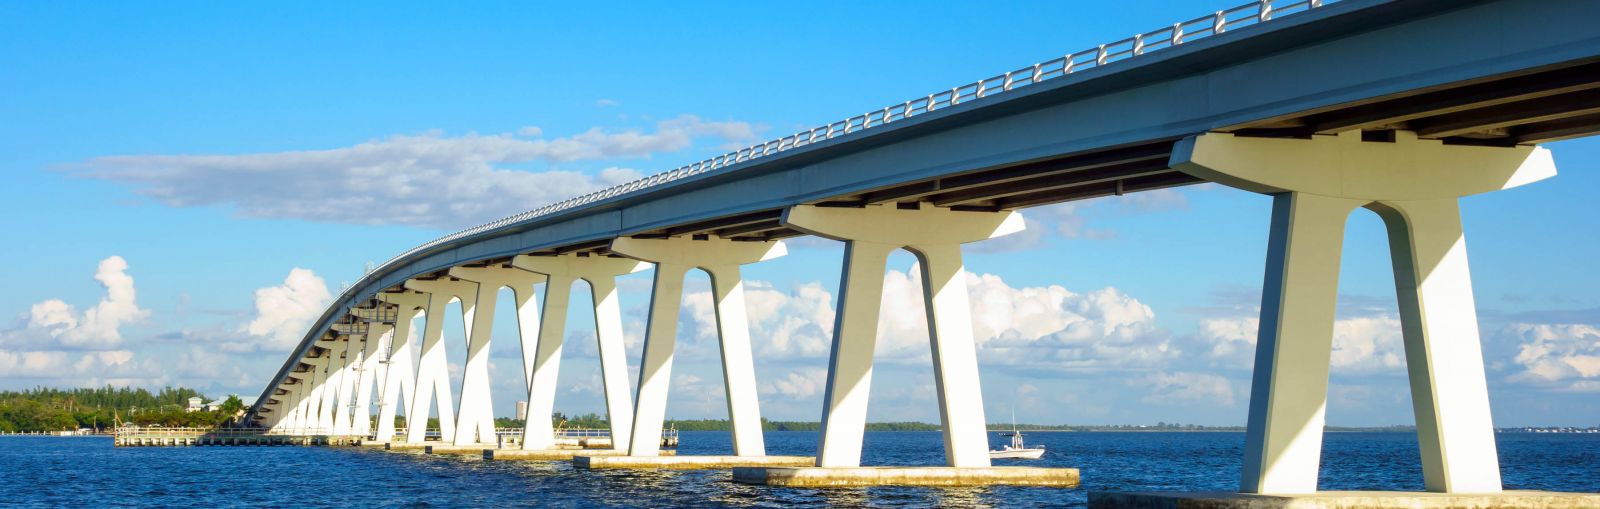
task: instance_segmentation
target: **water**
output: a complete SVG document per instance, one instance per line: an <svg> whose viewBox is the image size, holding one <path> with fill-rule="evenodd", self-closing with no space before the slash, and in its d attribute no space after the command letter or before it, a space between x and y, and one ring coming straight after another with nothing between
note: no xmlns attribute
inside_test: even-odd
<svg viewBox="0 0 1600 509"><path fill-rule="evenodd" d="M110 438L0 437L0 507L152 506L268 507L496 507L519 506L590 507L797 507L820 506L917 507L939 505L969 507L1082 507L1090 490L1236 490L1242 433L1038 433L1029 434L1029 444L1045 444L1050 452L1038 461L1006 460L996 464L1081 467L1084 486L1073 489L1005 487L949 489L921 488L801 489L746 486L732 483L728 471L574 471L567 462L488 462L469 457L424 455L352 448L282 447L112 448ZM1600 435L1502 434L1497 437L1506 488L1600 492ZM1325 442L1321 489L1421 490L1422 482L1415 437L1408 433L1328 433ZM937 432L880 432L866 435L864 464L929 465L942 463L941 437ZM815 433L773 432L766 434L769 454L814 454ZM719 432L683 432L683 454L728 454L729 434ZM1004 443L996 433L991 443Z"/></svg>

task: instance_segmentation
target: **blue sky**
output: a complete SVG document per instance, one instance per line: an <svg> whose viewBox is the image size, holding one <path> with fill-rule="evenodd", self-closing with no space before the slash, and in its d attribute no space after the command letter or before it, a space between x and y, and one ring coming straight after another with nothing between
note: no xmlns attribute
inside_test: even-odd
<svg viewBox="0 0 1600 509"><path fill-rule="evenodd" d="M364 267L449 231L718 153L725 147L775 137L1233 5L1232 0L1101 3L865 3L551 4L242 3L0 4L0 203L8 249L0 250L8 290L0 294L0 388L83 384L190 385L215 393L257 394L286 356L284 338L298 337L317 297L359 277ZM1212 185L1027 210L1029 233L966 249L975 291L991 297L980 316L1043 301L1056 307L1011 320L1012 331L980 332L987 411L996 419L1013 406L1024 421L1073 423L1244 422L1270 199ZM1595 292L1600 217L1587 198L1600 184L1600 140L1550 144L1562 174L1557 179L1465 201L1464 214L1497 424L1595 424L1600 418L1600 297ZM786 258L749 267L763 411L776 419L817 419L828 315L838 282L839 244L805 239ZM1362 211L1351 219L1341 284L1339 344L1328 413L1331 424L1411 423L1385 241L1377 217ZM908 300L883 332L871 419L936 421L926 343ZM669 416L714 418L723 412L715 344L692 303L681 319L682 353ZM598 411L592 340L577 302L558 410ZM637 274L622 285L634 362L650 274ZM509 375L520 368L509 320L496 326L495 370ZM909 294L910 255L891 259L888 296ZM499 376L494 397L503 415L517 398L515 376ZM705 276L694 274L688 291L705 292ZM1064 324L1080 324L1085 336L1062 334Z"/></svg>

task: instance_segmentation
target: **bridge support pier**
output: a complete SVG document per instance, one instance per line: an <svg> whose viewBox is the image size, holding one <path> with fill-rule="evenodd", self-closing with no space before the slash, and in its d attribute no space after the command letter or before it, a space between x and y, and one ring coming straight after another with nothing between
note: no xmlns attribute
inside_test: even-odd
<svg viewBox="0 0 1600 509"><path fill-rule="evenodd" d="M408 291L378 294L381 300L396 307L396 320L390 341L390 347L379 396L379 414L375 438L377 442L390 442L394 440L395 430L394 421L399 407L417 399L415 393L416 371L410 338L414 319L427 307L428 298L425 294ZM410 406L406 406L408 428L418 425L410 413ZM419 425L426 427L425 417Z"/></svg>
<svg viewBox="0 0 1600 509"><path fill-rule="evenodd" d="M404 282L405 288L428 294L424 333L412 406L407 412L408 428L407 443L421 443L425 440L430 407L435 403L439 416L441 441L454 442L457 430L448 371L448 361L442 337L445 308L452 299L460 301L465 336L470 337L476 300L476 284L457 280L414 280Z"/></svg>
<svg viewBox="0 0 1600 509"><path fill-rule="evenodd" d="M328 362L324 368L324 378L317 420L317 426L324 435L333 429L337 407L337 394L343 371L345 359L341 350L342 344L340 336L331 334L324 339L327 350Z"/></svg>
<svg viewBox="0 0 1600 509"><path fill-rule="evenodd" d="M343 363L338 380L334 425L331 433L341 436L348 435L352 432L353 416L355 408L355 389L358 384L362 366L362 357L366 335L342 334L343 344Z"/></svg>
<svg viewBox="0 0 1600 509"><path fill-rule="evenodd" d="M305 397L301 401L296 427L298 434L306 434L308 430L319 426L318 417L325 376L326 357L312 358L308 357L302 361L310 366L305 382L307 385Z"/></svg>
<svg viewBox="0 0 1600 509"><path fill-rule="evenodd" d="M1178 143L1170 166L1210 180L1275 196L1241 486L1241 492L1265 494L1316 493L1344 223L1355 208L1364 206L1377 212L1387 225L1426 489L1438 493L1499 493L1501 483L1466 252L1457 201L1463 196L1508 188L1554 176L1555 168L1548 150L1527 146L1504 148L1444 145L1399 130L1392 141L1366 142L1356 130L1307 140L1234 137L1227 134L1206 134Z"/></svg>
<svg viewBox="0 0 1600 509"><path fill-rule="evenodd" d="M586 281L591 289L603 383L613 450L626 450L632 423L632 398L628 384L628 372L624 349L620 308L615 281L616 277L649 268L647 264L631 259L567 254L554 256L519 255L511 263L516 268L547 276L542 323L538 324L538 341L529 372L528 410L522 446L523 450L554 449L554 428L551 421L571 287L579 279Z"/></svg>
<svg viewBox="0 0 1600 509"><path fill-rule="evenodd" d="M660 455L662 430L669 391L683 281L689 269L704 269L711 278L729 417L733 430L734 456L764 456L765 452L740 266L783 256L787 252L782 241L747 242L716 238L701 240L680 237L667 239L618 238L612 241L611 251L656 264L647 330L642 359L629 456L647 457Z"/></svg>
<svg viewBox="0 0 1600 509"><path fill-rule="evenodd" d="M370 316L361 317L369 322L359 366L359 376L355 385L356 391L354 411L351 418L350 435L365 437L372 433L371 418L372 395L379 378L380 356L385 339L391 337L395 325L384 321L389 313L387 305L359 310Z"/></svg>
<svg viewBox="0 0 1600 509"><path fill-rule="evenodd" d="M786 210L782 222L792 228L847 243L821 424L823 429L816 466L821 467L859 467L887 255L902 246L915 254L920 262L947 464L953 467L989 467L988 443L960 244L1021 232L1024 227L1022 216L1014 212L960 212L939 208L902 209L894 205L845 208L798 206Z"/></svg>
<svg viewBox="0 0 1600 509"><path fill-rule="evenodd" d="M533 285L546 281L544 276L509 267L456 267L449 270L449 276L477 283L476 303L468 340L468 348L461 395L461 414L454 445L497 444L488 369L493 319L499 290L505 286L512 289L519 320L519 330L526 359L530 329L527 324L532 321L532 328L537 328L538 316L535 309Z"/></svg>

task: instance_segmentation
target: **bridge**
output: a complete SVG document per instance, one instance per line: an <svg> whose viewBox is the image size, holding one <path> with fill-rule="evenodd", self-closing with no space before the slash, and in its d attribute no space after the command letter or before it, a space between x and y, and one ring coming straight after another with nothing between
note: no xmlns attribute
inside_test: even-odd
<svg viewBox="0 0 1600 509"><path fill-rule="evenodd" d="M1361 206L1377 212L1388 228L1426 488L1433 493L1502 492L1458 199L1554 177L1552 154L1537 144L1600 133L1600 3L1584 1L1264 0L1184 21L908 100L621 185L444 236L393 257L349 287L320 316L250 410L251 422L280 431L315 428L396 443L421 443L424 425L397 437L394 417L440 415L440 439L462 447L491 442L494 433L487 355L498 292L512 289L530 417L552 413L571 285L581 279L591 288L612 447L629 457L658 457L683 275L696 267L711 275L736 459L765 457L739 267L784 256L783 239L812 234L846 242L815 470L845 472L859 465L885 256L903 247L920 260L948 470L990 466L967 297L962 281L962 245L1018 232L1027 207L1211 182L1274 196L1259 334L1240 491L1247 494L1316 493L1341 242L1347 215ZM615 277L653 269L654 283L636 399L628 381ZM441 334L447 302L460 302L468 343L461 393L452 394ZM550 421L531 417L520 445L529 451L553 446ZM425 317L420 346L403 341L418 314ZM773 473L740 471L741 479Z"/></svg>

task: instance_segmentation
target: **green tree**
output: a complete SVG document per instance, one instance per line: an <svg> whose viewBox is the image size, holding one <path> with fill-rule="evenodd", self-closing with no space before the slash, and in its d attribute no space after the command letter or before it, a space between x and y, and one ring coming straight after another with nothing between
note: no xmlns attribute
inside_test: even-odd
<svg viewBox="0 0 1600 509"><path fill-rule="evenodd" d="M234 416L240 411L244 410L246 407L237 394L231 394L223 403L221 406L221 413L227 416Z"/></svg>

